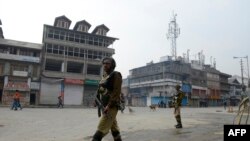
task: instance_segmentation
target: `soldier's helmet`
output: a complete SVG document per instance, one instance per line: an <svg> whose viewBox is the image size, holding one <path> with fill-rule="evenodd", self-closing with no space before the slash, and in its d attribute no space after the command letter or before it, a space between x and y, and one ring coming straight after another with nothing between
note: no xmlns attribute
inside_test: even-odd
<svg viewBox="0 0 250 141"><path fill-rule="evenodd" d="M114 70L116 66L116 61L111 57L106 57L102 59L102 64L103 64L105 60L110 60L111 62L111 66L112 70Z"/></svg>
<svg viewBox="0 0 250 141"><path fill-rule="evenodd" d="M176 90L179 90L181 87L178 83L176 86Z"/></svg>

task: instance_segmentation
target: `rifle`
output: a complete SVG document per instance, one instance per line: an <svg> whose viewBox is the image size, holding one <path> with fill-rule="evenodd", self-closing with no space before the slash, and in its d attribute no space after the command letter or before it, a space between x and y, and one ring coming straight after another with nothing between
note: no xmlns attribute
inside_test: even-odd
<svg viewBox="0 0 250 141"><path fill-rule="evenodd" d="M99 95L98 91L97 89L97 94L95 98L95 102L98 108L98 117L101 117L101 113L105 115L106 114L109 119L110 118L113 116L107 114L108 113L104 113L104 110L105 108L100 100L100 93Z"/></svg>
<svg viewBox="0 0 250 141"><path fill-rule="evenodd" d="M98 117L101 117L101 113L103 113L104 109L104 107L100 100L100 93L99 95L98 91L97 89L95 100L96 106L97 104L98 112Z"/></svg>

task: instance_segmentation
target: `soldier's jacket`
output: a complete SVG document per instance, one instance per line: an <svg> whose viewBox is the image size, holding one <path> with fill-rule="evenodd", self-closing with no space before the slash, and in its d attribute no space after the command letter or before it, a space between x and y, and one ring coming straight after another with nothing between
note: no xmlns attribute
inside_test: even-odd
<svg viewBox="0 0 250 141"><path fill-rule="evenodd" d="M118 105L120 102L121 87L122 83L122 77L120 72L115 71L109 74L110 75L104 74L102 78L102 79L99 83L99 89L98 91L101 95L101 99L103 106L107 106L108 105L110 107L118 106Z"/></svg>
<svg viewBox="0 0 250 141"><path fill-rule="evenodd" d="M178 90L177 93L174 98L174 106L177 107L181 106L182 100L184 98L185 94L180 90Z"/></svg>

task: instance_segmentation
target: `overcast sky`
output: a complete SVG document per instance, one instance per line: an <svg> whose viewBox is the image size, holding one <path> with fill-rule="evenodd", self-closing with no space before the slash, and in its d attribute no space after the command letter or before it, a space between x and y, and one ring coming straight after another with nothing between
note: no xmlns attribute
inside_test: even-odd
<svg viewBox="0 0 250 141"><path fill-rule="evenodd" d="M53 25L55 17L64 15L72 21L70 28L71 30L76 22L82 20L88 21L92 25L90 32L98 25L105 24L110 30L107 35L108 36L119 38L113 45L115 52L114 58L117 60L117 70L122 72L124 78L129 74L129 70L146 65L149 61L158 62L161 56L171 55L171 50L170 41L165 37L168 30L168 24L172 16L173 10L177 15L177 22L180 28L181 33L177 40L177 55L181 56L190 48L190 58L195 60L195 55L202 50L206 57L206 64L210 64L210 57L215 58L217 69L224 73L241 75L239 59L233 59L233 56L243 57L248 55L250 59L250 0L0 0L0 17L5 38L10 39L38 43L42 43L43 24ZM246 59L244 59L244 67L245 71L244 75L247 76L247 70Z"/></svg>

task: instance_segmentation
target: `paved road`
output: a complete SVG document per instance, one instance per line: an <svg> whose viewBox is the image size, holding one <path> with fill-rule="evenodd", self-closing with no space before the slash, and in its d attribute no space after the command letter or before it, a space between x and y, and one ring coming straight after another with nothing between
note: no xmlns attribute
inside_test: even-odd
<svg viewBox="0 0 250 141"><path fill-rule="evenodd" d="M229 113L222 108L224 107L206 108L182 108L182 119L184 128L180 129L175 129L174 126L176 123L173 114L173 109L158 109L155 111L151 111L146 107L142 108L136 107L132 107L135 112L133 113L129 113L127 108L123 114L119 112L118 116L118 120L121 130L122 137L124 141L190 141L188 140L197 141L223 141L223 124L232 124L236 113ZM0 107L0 141L76 141L90 141L92 136L95 132L98 121L97 113L96 109L70 108L59 109L53 108L25 108L21 111L14 111L7 108ZM112 136L109 134L102 140L107 141L113 141Z"/></svg>

